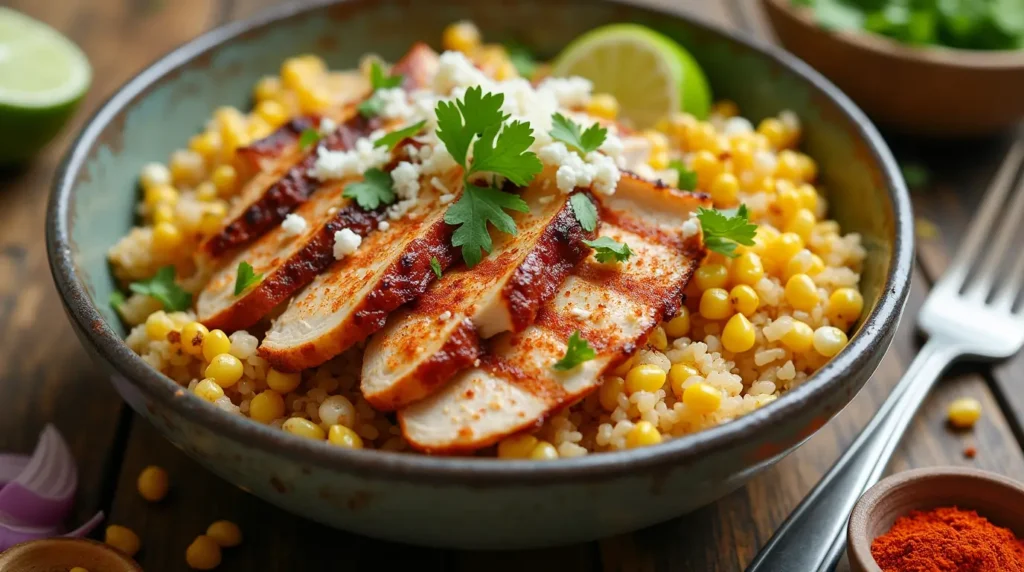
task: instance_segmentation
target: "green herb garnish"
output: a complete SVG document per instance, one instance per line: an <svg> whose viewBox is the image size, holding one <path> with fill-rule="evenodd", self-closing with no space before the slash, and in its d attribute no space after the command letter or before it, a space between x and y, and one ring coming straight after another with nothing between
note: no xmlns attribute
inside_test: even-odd
<svg viewBox="0 0 1024 572"><path fill-rule="evenodd" d="M552 129L549 133L553 140L562 142L568 147L584 155L597 150L605 141L608 129L601 127L598 123L594 123L584 131L581 131L581 126L558 112L552 115Z"/></svg>
<svg viewBox="0 0 1024 572"><path fill-rule="evenodd" d="M581 338L579 330L575 330L568 340L568 346L565 355L552 366L553 369L560 371L568 371L587 361L594 359L596 354L587 341Z"/></svg>
<svg viewBox="0 0 1024 572"><path fill-rule="evenodd" d="M386 147L390 152L400 142L405 139L413 136L420 132L426 124L425 120L410 126L390 132L374 141L374 147Z"/></svg>
<svg viewBox="0 0 1024 572"><path fill-rule="evenodd" d="M182 311L187 309L191 304L192 295L176 284L175 279L175 268L172 264L159 269L155 275L150 279L131 283L128 288L135 293L149 296L160 302L166 311Z"/></svg>
<svg viewBox="0 0 1024 572"><path fill-rule="evenodd" d="M525 78L531 78L534 74L538 66L537 62L530 50L523 45L516 42L509 42L505 44L506 52L510 61L517 71L519 75Z"/></svg>
<svg viewBox="0 0 1024 572"><path fill-rule="evenodd" d="M400 86L403 80L403 76L386 74L383 67L379 62L375 61L371 63L370 76L371 86L373 93L369 98L359 104L357 108L360 114L367 118L378 116L383 109L383 102L378 96L377 91L381 89L386 89Z"/></svg>
<svg viewBox="0 0 1024 572"><path fill-rule="evenodd" d="M628 260L632 256L633 252L626 243L620 243L608 237L600 237L594 240L584 240L583 242L595 250L595 256L598 262L605 263L614 261L621 262Z"/></svg>
<svg viewBox="0 0 1024 572"><path fill-rule="evenodd" d="M597 226L598 214L595 206L591 199L585 194L581 193L574 193L570 198L570 204L573 210L575 217L585 231L590 232L594 230Z"/></svg>
<svg viewBox="0 0 1024 572"><path fill-rule="evenodd" d="M111 306L115 311L119 311L120 307L126 300L126 299L123 293L119 291L115 291L110 294L109 301Z"/></svg>
<svg viewBox="0 0 1024 572"><path fill-rule="evenodd" d="M378 168L371 168L364 172L364 180L352 182L346 185L343 193L343 197L354 199L360 207L366 210L375 210L382 204L389 205L395 201L395 195L393 189L393 182L391 174Z"/></svg>
<svg viewBox="0 0 1024 572"><path fill-rule="evenodd" d="M234 294L236 297L252 286L260 282L263 278L263 274L256 274L253 267L247 261L241 261L238 266L236 275L236 279L234 287Z"/></svg>
<svg viewBox="0 0 1024 572"><path fill-rule="evenodd" d="M696 189L698 181L698 177L696 172L686 167L681 160L676 159L670 162L669 167L677 171L678 173L678 178L677 189L691 191Z"/></svg>
<svg viewBox="0 0 1024 572"><path fill-rule="evenodd" d="M439 261L436 257L432 257L430 261L430 266L432 270L438 279L442 278L442 270L441 265Z"/></svg>
<svg viewBox="0 0 1024 572"><path fill-rule="evenodd" d="M311 146L316 144L322 137L321 133L316 129L308 128L303 130L299 138L299 144L300 150L305 150Z"/></svg>
<svg viewBox="0 0 1024 572"><path fill-rule="evenodd" d="M699 208L697 216L701 224L704 244L708 249L731 258L738 256L735 252L737 244L749 246L753 245L757 228L756 224L750 223L747 209L745 204L741 204L734 215L730 216L720 211L712 209Z"/></svg>

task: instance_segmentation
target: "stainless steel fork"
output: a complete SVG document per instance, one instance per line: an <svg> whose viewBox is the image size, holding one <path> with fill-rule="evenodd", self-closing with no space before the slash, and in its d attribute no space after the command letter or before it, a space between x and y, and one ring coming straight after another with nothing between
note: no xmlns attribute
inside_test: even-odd
<svg viewBox="0 0 1024 572"><path fill-rule="evenodd" d="M746 572L826 572L833 569L843 552L848 516L857 499L881 477L901 437L932 386L950 363L962 357L991 360L1008 358L1024 346L1024 300L1019 300L1024 280L1024 242L1014 241L1024 216L1024 174L1017 175L1024 163L1024 139L1018 139L1005 159L949 269L931 291L918 317L918 326L929 338L902 378L865 429L776 532L748 568Z"/></svg>

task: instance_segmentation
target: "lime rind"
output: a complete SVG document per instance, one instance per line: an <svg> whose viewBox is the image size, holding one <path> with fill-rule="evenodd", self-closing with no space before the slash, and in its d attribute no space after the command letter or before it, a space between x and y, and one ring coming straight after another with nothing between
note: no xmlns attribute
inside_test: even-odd
<svg viewBox="0 0 1024 572"><path fill-rule="evenodd" d="M0 7L0 103L9 108L40 109L62 107L79 99L91 83L91 67L85 54L71 41L49 26L13 10ZM25 73L31 66L32 74Z"/></svg>

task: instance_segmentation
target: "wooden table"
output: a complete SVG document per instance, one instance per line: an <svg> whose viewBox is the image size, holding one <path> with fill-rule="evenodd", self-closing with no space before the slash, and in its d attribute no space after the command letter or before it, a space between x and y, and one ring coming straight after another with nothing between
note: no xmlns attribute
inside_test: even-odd
<svg viewBox="0 0 1024 572"><path fill-rule="evenodd" d="M214 26L252 14L275 0L13 0L13 7L55 26L85 49L94 68L94 84L79 114L63 135L27 168L0 174L0 388L0 450L30 452L44 423L54 422L69 441L78 462L81 484L74 517L82 520L99 508L108 512L109 522L127 525L141 534L144 548L137 558L147 571L184 570L184 547L214 519L227 518L242 524L247 541L240 547L226 552L221 571L388 570L414 557L421 570L658 570L733 571L742 569L864 424L915 354L914 316L931 284L940 274L1007 147L1008 138L926 147L911 141L891 140L898 158L926 164L935 182L913 193L918 214L939 226L938 236L921 236L913 289L902 328L876 375L851 405L796 452L737 492L692 514L652 528L590 544L535 551L496 554L434 550L390 544L340 532L294 517L212 476L156 434L153 428L128 409L88 359L66 321L47 268L42 223L48 189L58 160L87 116L121 84L164 52ZM1024 372L1024 356L992 369L971 366L953 369L928 400L899 449L890 470L945 464L976 466L1024 480L1024 455L1021 450L1024 395L1016 386ZM749 0L649 0L693 13L720 26L741 28L752 34L770 38L761 15ZM151 506L139 497L134 486L139 471L149 463L164 466L173 478L173 493L165 502ZM961 394L980 399L986 413L972 432L955 434L945 426L945 405ZM963 452L966 446L977 446L977 458L968 460Z"/></svg>

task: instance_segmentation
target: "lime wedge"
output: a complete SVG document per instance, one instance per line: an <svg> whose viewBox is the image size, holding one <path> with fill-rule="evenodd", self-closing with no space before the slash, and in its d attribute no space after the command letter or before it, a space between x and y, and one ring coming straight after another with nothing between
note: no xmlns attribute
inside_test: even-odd
<svg viewBox="0 0 1024 572"><path fill-rule="evenodd" d="M617 98L623 115L639 128L650 127L671 112L682 110L701 118L707 117L711 102L711 94L706 77L692 56L679 44L667 37L641 25L631 24L612 24L592 30L572 41L554 61L552 75L561 76L577 75L590 79L596 92L610 93Z"/></svg>
<svg viewBox="0 0 1024 572"><path fill-rule="evenodd" d="M27 159L53 138L71 115L87 89L91 78L91 71L87 58L72 42L47 25L7 8L0 8L0 163L15 163Z"/></svg>

